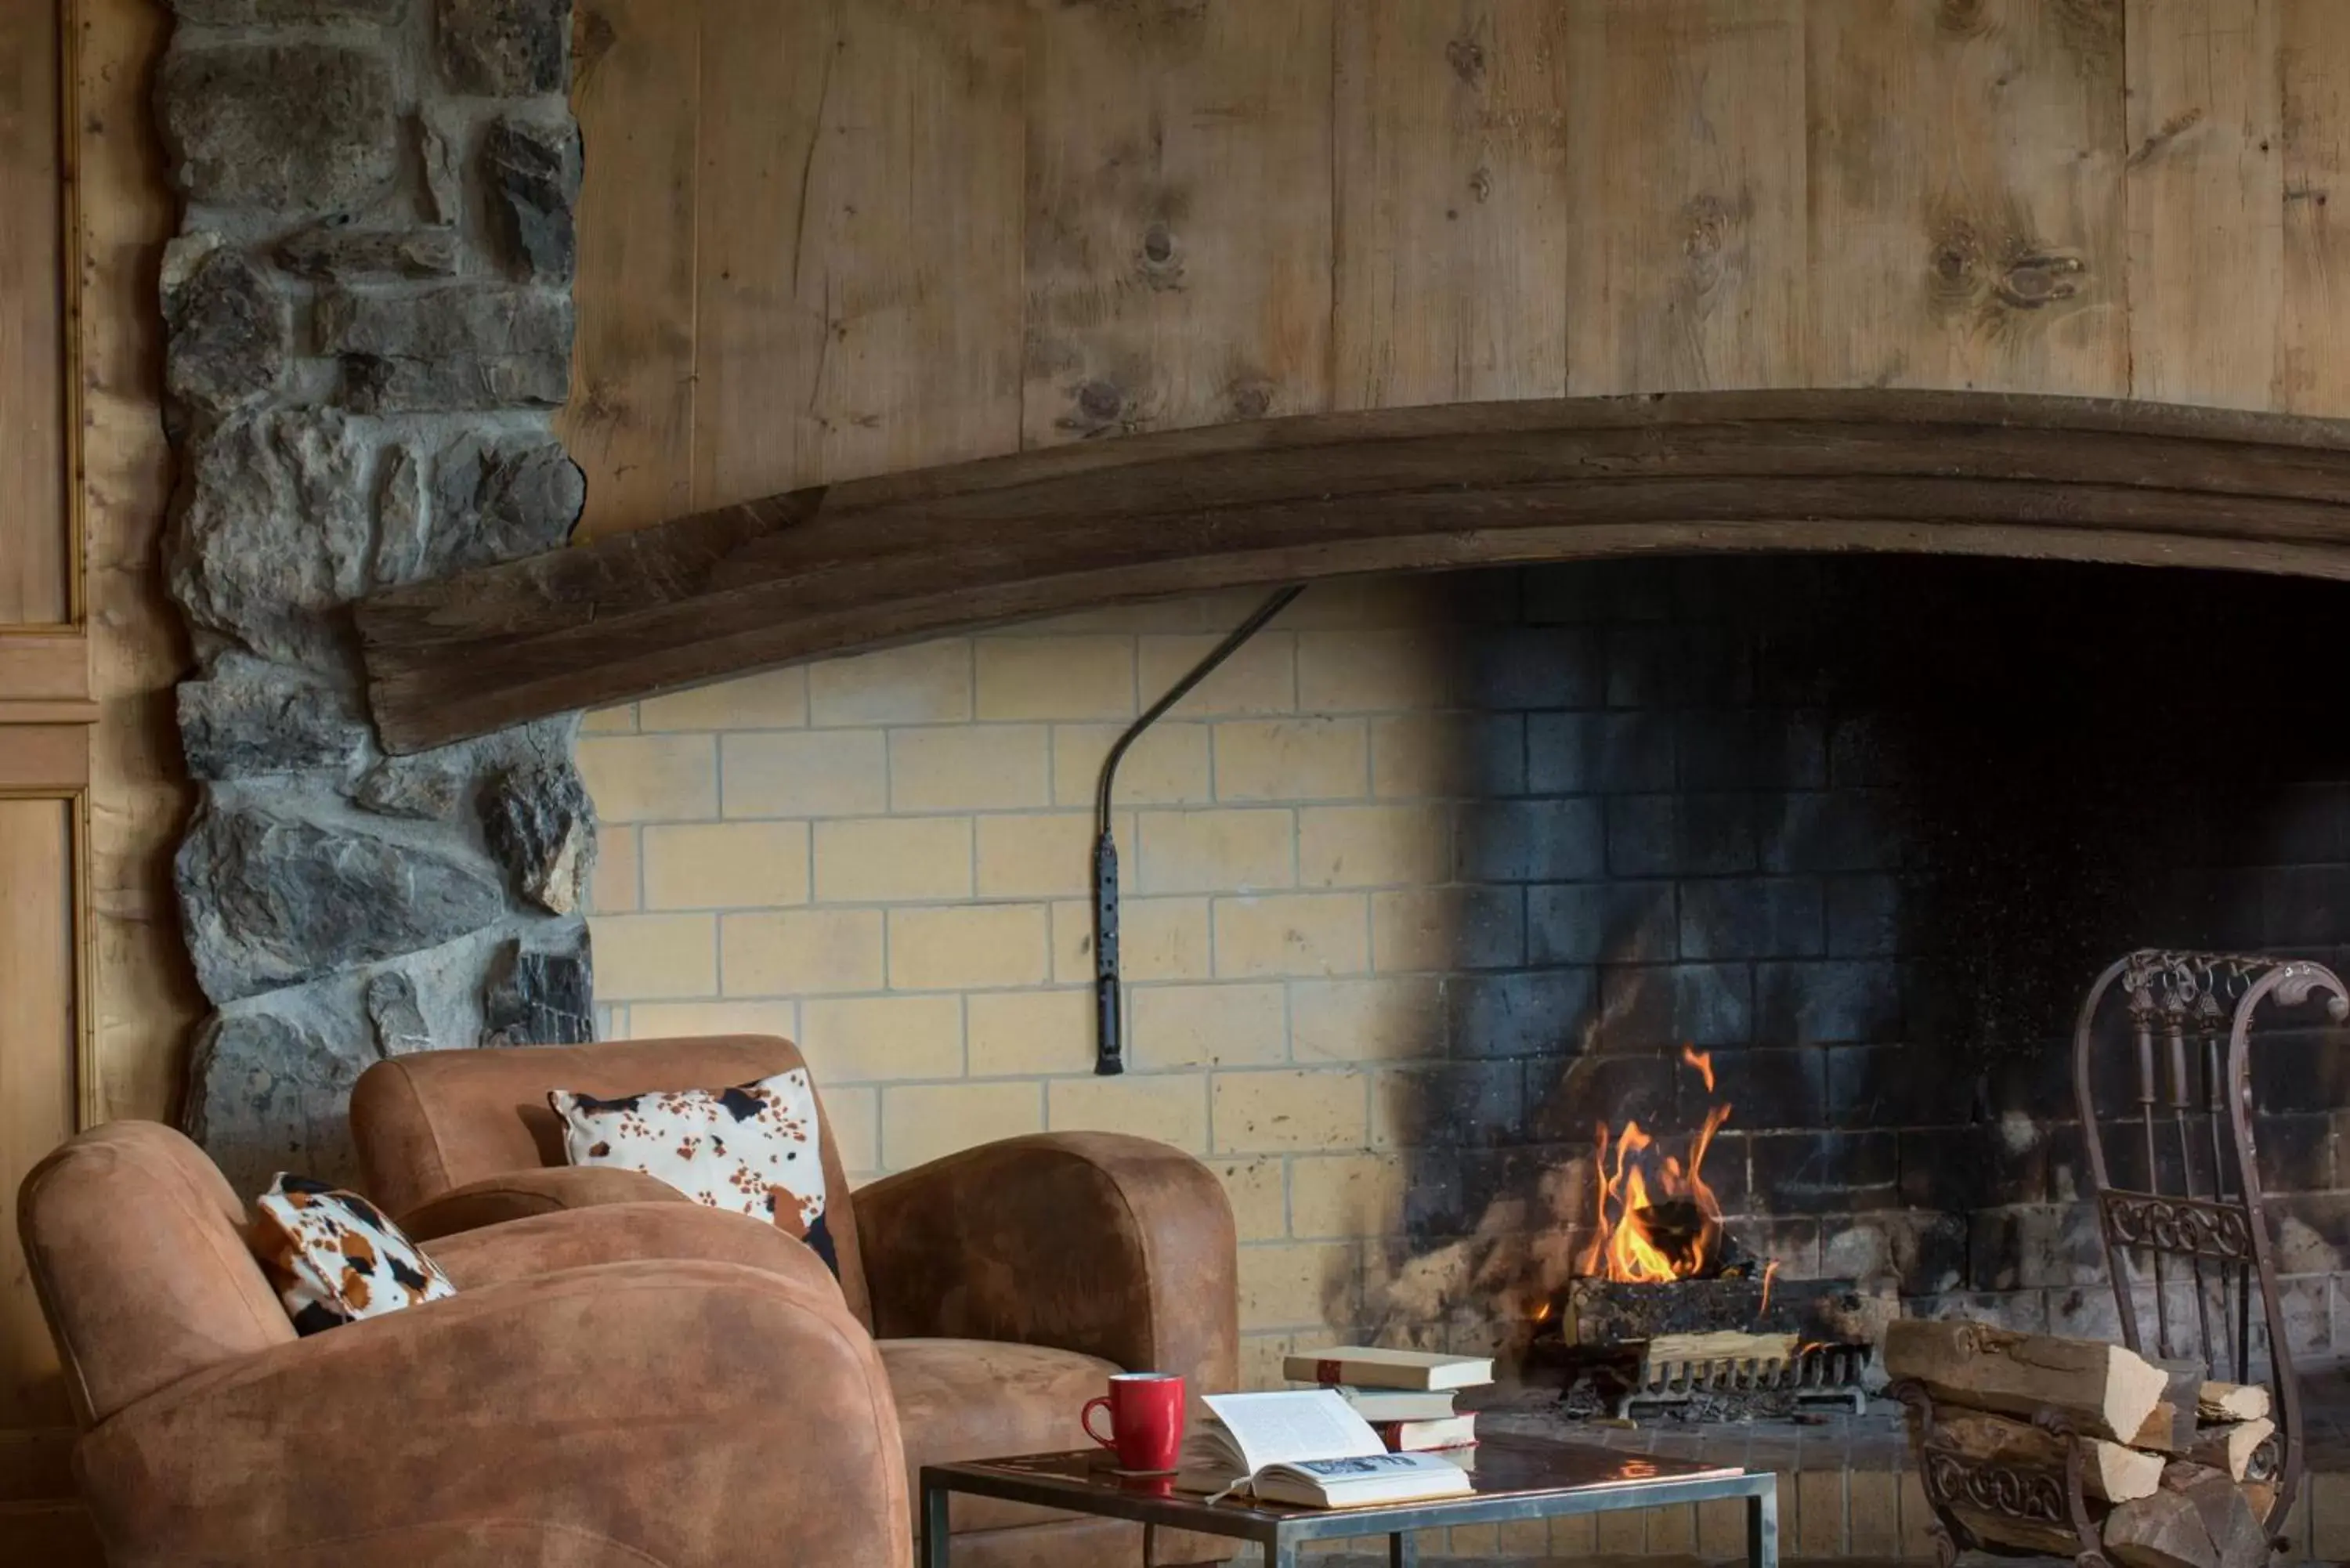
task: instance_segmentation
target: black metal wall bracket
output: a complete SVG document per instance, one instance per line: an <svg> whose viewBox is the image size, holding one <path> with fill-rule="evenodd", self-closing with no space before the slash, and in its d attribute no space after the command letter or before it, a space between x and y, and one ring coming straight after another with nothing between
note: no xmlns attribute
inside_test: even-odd
<svg viewBox="0 0 2350 1568"><path fill-rule="evenodd" d="M1121 760L1138 738L1305 591L1303 586L1288 586L1275 592L1158 700L1114 743L1105 760L1097 787L1096 837L1093 862L1097 1020L1097 1075L1119 1075L1125 1068L1118 942L1119 888L1118 852L1111 813L1115 779Z"/></svg>

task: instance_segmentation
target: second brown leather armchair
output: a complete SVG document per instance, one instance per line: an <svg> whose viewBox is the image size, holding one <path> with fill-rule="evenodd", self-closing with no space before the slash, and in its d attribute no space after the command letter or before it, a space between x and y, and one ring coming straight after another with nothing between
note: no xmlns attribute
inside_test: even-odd
<svg viewBox="0 0 2350 1568"><path fill-rule="evenodd" d="M1187 1154L1144 1138L1094 1133L1032 1135L972 1148L849 1192L828 1120L821 1129L830 1226L847 1302L874 1333L895 1400L910 1476L920 1464L1087 1447L1077 1417L1113 1370L1180 1372L1195 1396L1235 1386L1238 1331L1236 1235L1229 1203L1212 1174ZM726 1036L556 1047L421 1053L379 1062L359 1082L350 1115L369 1190L419 1241L524 1215L618 1202L688 1203L674 1189L637 1172L568 1167L546 1091L564 1087L607 1098L652 1090L743 1085L805 1065L796 1046L777 1037ZM1139 1560L1140 1527L959 1496L952 1513L956 1568L1078 1568ZM1154 1563L1215 1563L1233 1554L1230 1542L1162 1532L1149 1544Z"/></svg>

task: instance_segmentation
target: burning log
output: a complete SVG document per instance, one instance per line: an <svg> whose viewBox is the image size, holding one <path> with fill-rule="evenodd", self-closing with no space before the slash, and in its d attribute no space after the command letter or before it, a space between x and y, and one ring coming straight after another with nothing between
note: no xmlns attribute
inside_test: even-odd
<svg viewBox="0 0 2350 1568"><path fill-rule="evenodd" d="M2169 1374L2124 1347L2101 1343L2029 1334L1976 1324L1906 1319L1889 1325L1885 1343L1886 1371L1896 1380L1915 1380L1939 1401L2031 1418L2043 1409L2060 1412L2085 1435L2133 1444L2170 1385Z"/></svg>

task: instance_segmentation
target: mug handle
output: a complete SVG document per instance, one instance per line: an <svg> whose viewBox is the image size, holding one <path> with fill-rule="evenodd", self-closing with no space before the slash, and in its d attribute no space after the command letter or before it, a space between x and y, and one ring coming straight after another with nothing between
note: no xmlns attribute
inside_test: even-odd
<svg viewBox="0 0 2350 1568"><path fill-rule="evenodd" d="M1106 1437L1095 1431L1091 1426L1091 1417L1097 1407L1108 1414L1111 1401L1106 1397L1097 1397L1087 1401L1081 1411L1080 1424L1087 1435L1106 1449L1116 1450L1115 1438Z"/></svg>

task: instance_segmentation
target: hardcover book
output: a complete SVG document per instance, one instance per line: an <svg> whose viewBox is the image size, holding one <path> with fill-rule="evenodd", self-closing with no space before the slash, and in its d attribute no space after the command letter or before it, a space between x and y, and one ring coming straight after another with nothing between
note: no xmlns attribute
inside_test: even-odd
<svg viewBox="0 0 2350 1568"><path fill-rule="evenodd" d="M1295 1381L1333 1386L1349 1385L1360 1387L1425 1392L1451 1390L1485 1385L1492 1380L1492 1360L1486 1357L1364 1346L1343 1346L1295 1352L1284 1359L1284 1376Z"/></svg>

